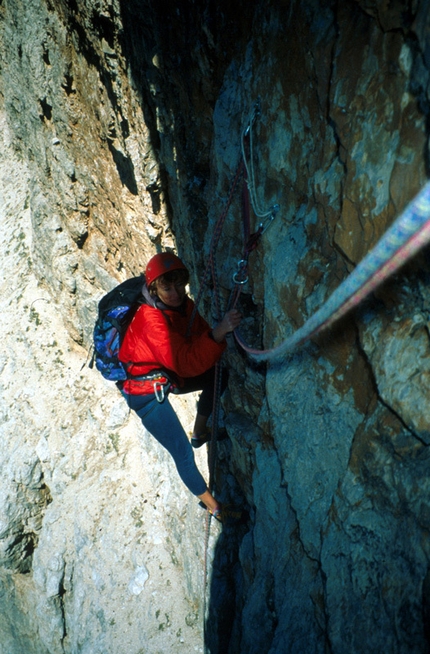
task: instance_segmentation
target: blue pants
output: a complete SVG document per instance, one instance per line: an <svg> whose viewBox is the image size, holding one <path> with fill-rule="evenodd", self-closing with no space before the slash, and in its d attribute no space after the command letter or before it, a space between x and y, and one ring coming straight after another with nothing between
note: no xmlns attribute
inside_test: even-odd
<svg viewBox="0 0 430 654"><path fill-rule="evenodd" d="M172 456L176 465L179 474L183 482L194 495L202 495L207 489L206 483L195 463L193 449L182 426L167 397L159 404L154 394L146 395L131 395L121 392L129 407L135 411L141 419L144 426Z"/></svg>

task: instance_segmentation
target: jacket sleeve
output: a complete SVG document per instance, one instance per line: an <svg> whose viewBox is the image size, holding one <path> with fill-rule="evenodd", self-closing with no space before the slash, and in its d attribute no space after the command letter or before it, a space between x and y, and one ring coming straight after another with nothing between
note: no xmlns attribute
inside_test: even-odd
<svg viewBox="0 0 430 654"><path fill-rule="evenodd" d="M160 310L154 308L146 307L143 311L139 309L127 332L128 348L133 347L133 362L148 361L148 352L152 355L153 360L161 367L171 370L181 377L193 377L201 374L210 368L218 361L226 347L226 343L216 343L210 335L210 329L206 322L198 315L197 328L188 339L173 328L168 319Z"/></svg>

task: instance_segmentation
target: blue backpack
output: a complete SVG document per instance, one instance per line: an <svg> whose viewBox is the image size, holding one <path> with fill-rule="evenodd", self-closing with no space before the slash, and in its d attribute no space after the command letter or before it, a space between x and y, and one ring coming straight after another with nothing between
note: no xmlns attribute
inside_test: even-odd
<svg viewBox="0 0 430 654"><path fill-rule="evenodd" d="M114 288L101 299L98 306L98 317L93 331L94 353L90 365L92 369L94 361L97 368L105 379L116 382L125 381L128 377L126 367L118 358L119 349L126 331L139 306L145 302L142 291L145 280L144 274L125 281Z"/></svg>

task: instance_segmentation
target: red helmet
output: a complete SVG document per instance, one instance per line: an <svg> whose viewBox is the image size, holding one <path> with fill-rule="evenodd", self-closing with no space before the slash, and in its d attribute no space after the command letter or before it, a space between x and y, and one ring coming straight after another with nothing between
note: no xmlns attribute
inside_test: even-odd
<svg viewBox="0 0 430 654"><path fill-rule="evenodd" d="M187 270L185 264L174 254L170 252L164 252L154 255L149 261L146 267L145 275L147 287L156 279L167 272L180 269Z"/></svg>

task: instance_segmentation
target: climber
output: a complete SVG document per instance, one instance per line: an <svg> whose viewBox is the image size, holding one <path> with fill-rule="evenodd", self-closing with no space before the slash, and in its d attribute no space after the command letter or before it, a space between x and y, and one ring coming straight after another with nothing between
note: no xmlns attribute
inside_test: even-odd
<svg viewBox="0 0 430 654"><path fill-rule="evenodd" d="M199 498L214 517L220 519L221 507L209 491L204 480L195 463L192 447L199 447L211 439L211 434L207 430L207 422L212 410L212 401L214 382L214 366L226 348L225 336L240 324L241 316L237 310L229 310L220 322L212 329L200 315L196 312L189 337L187 332L195 303L187 296L186 289L190 274L183 262L175 255L169 252L163 252L152 257L147 265L145 275L146 282L143 288L145 303L140 306L127 330L119 352L119 359L126 365L128 373L134 377L122 382L121 391L130 408L137 412L144 426L173 457L180 477L191 492ZM190 443L181 424L166 395L172 391L179 394L202 390L197 407L197 414Z"/></svg>

